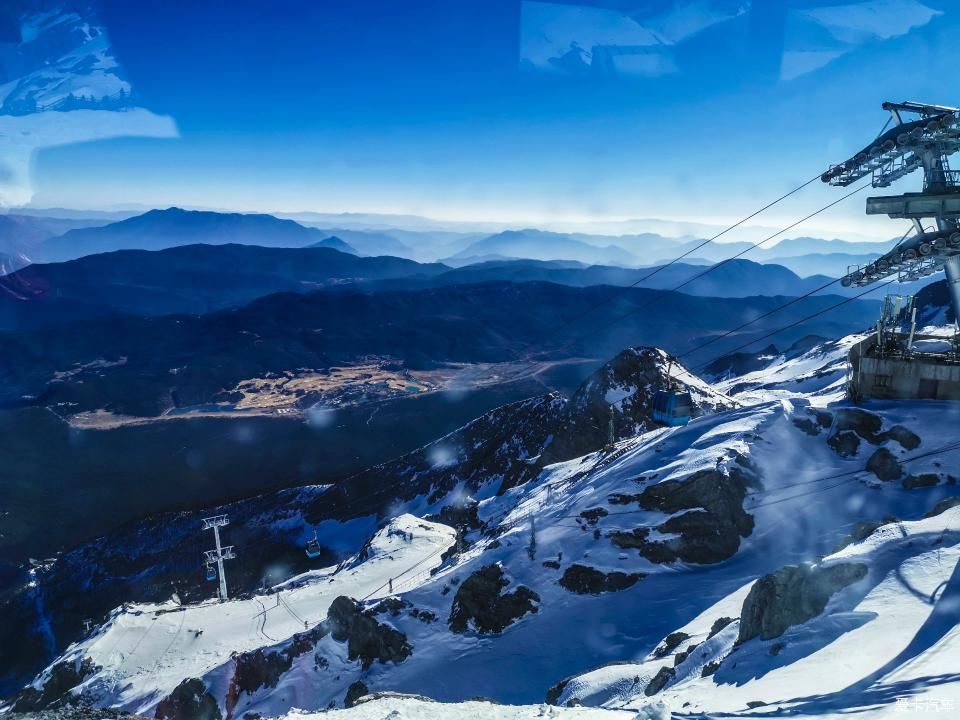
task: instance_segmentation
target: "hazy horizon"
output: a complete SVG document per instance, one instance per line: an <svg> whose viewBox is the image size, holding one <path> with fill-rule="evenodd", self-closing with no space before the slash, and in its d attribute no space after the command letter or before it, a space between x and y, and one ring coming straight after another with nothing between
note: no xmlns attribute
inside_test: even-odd
<svg viewBox="0 0 960 720"><path fill-rule="evenodd" d="M281 2L267 18L254 2L175 3L146 8L105 0L74 8L78 31L38 14L1 40L8 83L0 90L0 135L7 134L0 176L0 207L87 208L192 206L233 211L408 214L454 222L585 230L645 217L725 227L860 149L885 120L881 102L908 98L950 104L940 81L960 52L951 41L957 15L943 0L870 0L843 3L797 0L782 3L688 2L657 6L600 0L579 3L488 0L453 4L423 0L399 8L373 0L346 7ZM798 227L799 235L880 240L896 234L887 218L865 218L860 195ZM840 191L816 183L750 224L778 229L840 197ZM915 189L916 179L906 179L897 189Z"/></svg>

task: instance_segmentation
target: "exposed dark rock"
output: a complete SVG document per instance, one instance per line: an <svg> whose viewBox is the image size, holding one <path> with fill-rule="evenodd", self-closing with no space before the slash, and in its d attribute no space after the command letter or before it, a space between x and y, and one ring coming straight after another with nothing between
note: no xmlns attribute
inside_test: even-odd
<svg viewBox="0 0 960 720"><path fill-rule="evenodd" d="M278 650L266 650L259 648L253 651L240 653L233 657L234 669L225 700L225 705L228 715L232 715L239 702L241 695L251 695L263 688L275 688L283 674L290 670L295 659L312 651L316 645L329 631L324 622L311 630L295 635Z"/></svg>
<svg viewBox="0 0 960 720"><path fill-rule="evenodd" d="M356 699L355 706L385 698L394 699L405 699L414 700L427 703L436 703L437 701L431 698L417 694L405 693L390 691L375 691L362 696Z"/></svg>
<svg viewBox="0 0 960 720"><path fill-rule="evenodd" d="M499 565L494 564L481 568L466 579L458 589L453 601L449 621L450 630L456 633L465 633L471 625L477 632L483 634L501 632L527 613L536 613L540 597L527 587L521 586L509 593L502 593L509 583Z"/></svg>
<svg viewBox="0 0 960 720"><path fill-rule="evenodd" d="M861 522L856 524L850 534L835 548L833 552L838 552L852 543L859 542L867 538L877 529L883 526L891 523L898 522L897 518L892 516L888 516L879 521L875 521Z"/></svg>
<svg viewBox="0 0 960 720"><path fill-rule="evenodd" d="M391 617L396 617L405 610L411 607L411 604L396 597L390 597L382 600L375 605L371 610L375 614L380 614L389 613Z"/></svg>
<svg viewBox="0 0 960 720"><path fill-rule="evenodd" d="M812 413L816 419L818 424L823 428L830 428L833 422L833 416L831 412L819 410L813 410Z"/></svg>
<svg viewBox="0 0 960 720"><path fill-rule="evenodd" d="M642 573L633 573L629 574L617 571L606 573L585 565L575 564L568 567L559 581L560 585L569 591L579 594L596 594L619 591L631 587L640 580L647 576Z"/></svg>
<svg viewBox="0 0 960 720"><path fill-rule="evenodd" d="M564 679L555 684L548 689L545 699L546 704L551 705L556 705L558 699L574 676L572 676Z"/></svg>
<svg viewBox="0 0 960 720"><path fill-rule="evenodd" d="M757 701L748 701L746 704L749 709L767 706L765 702L756 700Z"/></svg>
<svg viewBox="0 0 960 720"><path fill-rule="evenodd" d="M654 394L666 386L668 361L661 350L649 347L626 348L585 381L572 396L551 444L545 449L540 461L541 466L582 456L604 447L608 440L608 430L611 418L611 404L606 400L611 389L633 390L614 406L613 420L614 440L619 440L636 435L655 426L650 416ZM710 396L695 386L689 388L694 404L693 415L697 416L729 407L720 396Z"/></svg>
<svg viewBox="0 0 960 720"><path fill-rule="evenodd" d="M807 434L813 436L819 435L821 431L820 425L809 418L794 418L793 423L795 426Z"/></svg>
<svg viewBox="0 0 960 720"><path fill-rule="evenodd" d="M591 508L580 513L580 516L591 526L596 525L599 519L608 515L608 511L603 508L600 507L596 508Z"/></svg>
<svg viewBox="0 0 960 720"><path fill-rule="evenodd" d="M939 476L935 473L924 473L917 475L908 475L902 482L902 486L906 489L926 488L935 486L939 484Z"/></svg>
<svg viewBox="0 0 960 720"><path fill-rule="evenodd" d="M664 666L657 673L644 690L645 695L649 696L653 696L661 690L674 678L676 674L674 669L670 667Z"/></svg>
<svg viewBox="0 0 960 720"><path fill-rule="evenodd" d="M882 426L882 421L881 417L860 408L842 408L836 411L834 426L836 432L852 431L865 440L873 444L879 444L882 440L878 436Z"/></svg>
<svg viewBox="0 0 960 720"><path fill-rule="evenodd" d="M707 639L709 639L715 636L730 624L735 621L735 618L725 617L719 617L712 625Z"/></svg>
<svg viewBox="0 0 960 720"><path fill-rule="evenodd" d="M679 646L684 641L690 637L686 632L678 631L668 635L664 640L654 651L653 656L659 658L666 656Z"/></svg>
<svg viewBox="0 0 960 720"><path fill-rule="evenodd" d="M738 526L736 522L738 518L730 518L720 514L707 511L693 510L671 518L658 528L662 533L678 533L682 536L676 551L679 559L687 563L708 564L721 562L733 556L739 548L740 535L748 536L753 529L753 518L745 513L739 514L750 521ZM666 541L667 546L672 546L677 541Z"/></svg>
<svg viewBox="0 0 960 720"><path fill-rule="evenodd" d="M481 528L482 524L478 516L479 503L469 497L466 501L451 504L442 508L439 514L427 516L426 519L456 528L464 527L476 530Z"/></svg>
<svg viewBox="0 0 960 720"><path fill-rule="evenodd" d="M825 566L806 564L795 566L788 566L757 580L744 601L737 643L741 644L757 636L765 640L779 637L789 627L808 621L821 613L832 595L839 590L864 578L868 568L863 564L844 563Z"/></svg>
<svg viewBox="0 0 960 720"><path fill-rule="evenodd" d="M830 447L842 457L850 457L855 456L859 448L860 440L858 436L852 432L844 431L835 434L827 439L827 445Z"/></svg>
<svg viewBox="0 0 960 720"><path fill-rule="evenodd" d="M827 440L828 444L842 456L848 457L854 455L859 445L858 437L876 446L891 439L896 441L907 450L913 450L921 444L921 438L902 425L897 425L881 433L882 421L880 416L858 408L844 408L837 411L833 435Z"/></svg>
<svg viewBox="0 0 960 720"><path fill-rule="evenodd" d="M619 547L637 547L645 557L653 562L668 562L678 559L688 562L704 564L719 562L733 556L739 547L740 537L748 537L753 529L753 519L742 507L750 479L743 470L735 466L728 474L719 470L698 471L684 480L668 480L649 487L640 495L639 503L642 508L674 514L686 510L690 511L672 517L656 529L665 534L678 534L680 538L663 541L648 541L649 529L639 528L630 533L614 533L610 538Z"/></svg>
<svg viewBox="0 0 960 720"><path fill-rule="evenodd" d="M897 425L890 428L884 435L898 442L905 450L915 450L921 443L921 438L910 430L900 425Z"/></svg>
<svg viewBox="0 0 960 720"><path fill-rule="evenodd" d="M72 700L70 704L58 704L54 707L46 710L23 713L17 712L12 712L4 716L8 720L148 720L143 716L134 714L127 711L109 708L101 708L86 704L76 703Z"/></svg>
<svg viewBox="0 0 960 720"><path fill-rule="evenodd" d="M701 678L705 678L713 675L720 667L720 661L714 661L709 663L705 664L701 671Z"/></svg>
<svg viewBox="0 0 960 720"><path fill-rule="evenodd" d="M368 687L362 682L358 680L350 685L344 698L344 707L349 708L354 707L360 698L369 694Z"/></svg>
<svg viewBox="0 0 960 720"><path fill-rule="evenodd" d="M647 540L650 532L650 528L638 528L628 532L617 531L610 536L614 545L623 549L638 549L642 556L654 563L663 563L672 562L677 559L677 554L666 542L652 542Z"/></svg>
<svg viewBox="0 0 960 720"><path fill-rule="evenodd" d="M867 471L872 472L882 481L891 481L899 479L903 474L902 467L891 452L885 448L879 448L868 460L866 466Z"/></svg>
<svg viewBox="0 0 960 720"><path fill-rule="evenodd" d="M683 651L676 654L674 658L674 667L677 667L689 657L692 652L698 648L700 644L699 643L695 643L690 645Z"/></svg>
<svg viewBox="0 0 960 720"><path fill-rule="evenodd" d="M328 622L332 637L339 642L347 642L348 658L352 660L359 659L364 670L368 669L376 659L384 665L388 662L401 663L413 653L405 635L388 625L378 622L373 612L362 610L357 602L346 596L338 596L328 610Z"/></svg>
<svg viewBox="0 0 960 720"><path fill-rule="evenodd" d="M434 622L438 619L437 615L431 611L425 610L411 609L410 614L411 616L427 624Z"/></svg>
<svg viewBox="0 0 960 720"><path fill-rule="evenodd" d="M196 678L189 678L184 680L165 698L157 705L154 717L158 720L220 720L222 716L216 700L206 687L202 681Z"/></svg>
<svg viewBox="0 0 960 720"><path fill-rule="evenodd" d="M778 642L773 644L772 644L769 650L769 654L772 656L777 656L782 651L786 643Z"/></svg>
<svg viewBox="0 0 960 720"><path fill-rule="evenodd" d="M12 706L15 712L37 711L46 709L65 696L71 690L82 682L86 678L102 669L89 658L84 658L76 662L62 661L54 665L51 669L48 677L40 690L30 687L26 688L18 694Z"/></svg>
<svg viewBox="0 0 960 720"><path fill-rule="evenodd" d="M561 566L560 562L551 560L549 561L544 561L541 566L551 569L558 570Z"/></svg>
<svg viewBox="0 0 960 720"><path fill-rule="evenodd" d="M929 512L924 515L925 518L933 517L942 513L956 506L960 505L960 496L955 496L953 497L945 498L937 503Z"/></svg>
<svg viewBox="0 0 960 720"><path fill-rule="evenodd" d="M639 501L640 497L640 494L633 494L616 493L608 495L608 503L615 505L628 505Z"/></svg>

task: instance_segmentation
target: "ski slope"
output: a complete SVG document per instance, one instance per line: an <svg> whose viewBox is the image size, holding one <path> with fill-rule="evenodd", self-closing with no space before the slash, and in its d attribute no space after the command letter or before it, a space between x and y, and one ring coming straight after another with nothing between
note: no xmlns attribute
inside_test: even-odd
<svg viewBox="0 0 960 720"><path fill-rule="evenodd" d="M520 706L505 706L487 702L467 702L455 704L445 704L414 697L390 696L366 701L352 708L333 712L313 713L295 710L284 716L284 720L373 720L482 720L535 720L541 718L556 718L560 720L652 720L669 720L669 715L639 715L631 711L616 711L594 708L561 708L544 705Z"/></svg>
<svg viewBox="0 0 960 720"><path fill-rule="evenodd" d="M197 605L181 606L172 601L161 604L132 604L115 610L109 621L89 638L71 647L62 658L66 661L88 658L102 668L74 690L103 705L150 714L156 703L171 692L184 678L201 678L227 664L232 655L275 644L323 621L333 600L342 594L356 599L388 596L390 579L430 570L440 563L440 554L453 543L456 532L446 526L402 514L377 533L368 546L365 560L348 564L341 569L329 568L300 575L277 587L275 592L222 603L213 600ZM34 685L40 687L49 675L49 668Z"/></svg>
<svg viewBox="0 0 960 720"><path fill-rule="evenodd" d="M957 641L956 567L960 557L960 507L923 519L939 502L956 497L960 463L960 404L948 402L872 402L855 407L842 398L845 354L856 336L775 363L718 389L741 406L695 418L685 427L661 428L625 439L610 448L546 467L534 480L496 493L481 483L471 500L464 485L425 488L402 509L422 515L455 503L472 503L476 519L468 524L461 553L444 553L454 542L454 530L407 514L396 516L346 567L309 572L278 586L283 602L273 594L199 606L137 605L116 611L108 624L65 654L67 662L87 657L103 668L72 691L92 701L149 714L185 678L200 678L224 716L301 717L342 705L361 682L364 693L394 693L341 712L344 718L387 717L585 717L669 717L670 711L795 716L842 716L851 711L870 718L901 711L908 700L939 706L956 698L960 672L948 648ZM743 602L757 579L791 564L865 564L867 576L834 595L822 614L788 628L782 638L737 643ZM291 660L276 677L236 694L234 653L282 653L306 622L313 627L339 595L391 602L367 604L369 618L401 636L411 651L405 657L360 664L344 641L327 634ZM462 588L490 571L499 575L503 586L469 603L475 611L458 631L453 621ZM694 501L674 507L641 501L649 495L670 497L698 478L707 478ZM513 593L527 593L528 602L506 608L497 631L486 630L480 617ZM883 480L866 466L882 450L901 468L901 477ZM899 518L838 551L859 524ZM623 539L632 536L674 550L658 560ZM665 666L675 672L652 697L645 692ZM593 711L540 706L549 692L554 703L581 702ZM687 636L679 645L662 652L663 640L679 630ZM854 445L834 439L862 422ZM514 705L507 708L466 701L479 696ZM349 528L330 520L324 537ZM394 694L416 694L451 706ZM570 580L577 568L586 585ZM683 522L706 516L702 526ZM350 521L370 528L368 517Z"/></svg>

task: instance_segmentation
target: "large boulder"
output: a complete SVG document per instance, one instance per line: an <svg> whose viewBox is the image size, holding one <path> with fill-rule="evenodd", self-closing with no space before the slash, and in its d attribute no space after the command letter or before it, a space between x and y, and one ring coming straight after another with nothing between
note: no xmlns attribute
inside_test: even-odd
<svg viewBox="0 0 960 720"><path fill-rule="evenodd" d="M189 678L184 680L165 698L157 705L154 717L158 720L221 720L222 716L216 700L206 687L202 681L196 678Z"/></svg>
<svg viewBox="0 0 960 720"><path fill-rule="evenodd" d="M645 695L652 696L659 692L676 676L676 671L672 667L664 666L657 673L654 677L648 684L644 691Z"/></svg>
<svg viewBox="0 0 960 720"><path fill-rule="evenodd" d="M639 497L639 504L643 509L656 510L675 515L656 528L660 533L678 536L668 541L649 541L650 528L638 528L631 532L616 532L611 535L612 542L620 548L636 548L650 561L659 563L679 560L692 563L707 564L724 561L733 556L739 548L740 538L750 536L754 525L753 517L744 511L742 504L751 478L736 466L726 472L716 469L699 471L684 480L669 480L650 486Z"/></svg>
<svg viewBox="0 0 960 720"><path fill-rule="evenodd" d="M896 458L887 448L879 448L868 460L866 466L867 471L874 473L881 481L892 481L901 478L903 474L903 470Z"/></svg>
<svg viewBox="0 0 960 720"><path fill-rule="evenodd" d="M312 629L303 633L296 634L277 649L267 650L262 648L234 655L233 660L234 668L225 701L228 716L232 716L234 711L243 695L253 695L260 689L277 687L281 677L292 668L295 659L313 650L318 642L329 632L328 623L324 622Z"/></svg>
<svg viewBox="0 0 960 720"><path fill-rule="evenodd" d="M484 634L501 632L527 613L537 613L540 597L527 587L520 586L508 594L502 591L510 584L500 565L494 564L482 568L474 573L460 585L453 601L449 618L449 628L456 633L465 633L471 625L478 633Z"/></svg>
<svg viewBox="0 0 960 720"><path fill-rule="evenodd" d="M359 699L369 694L369 690L366 684L358 680L351 684L348 689L344 699L344 707L349 708L354 707Z"/></svg>
<svg viewBox="0 0 960 720"><path fill-rule="evenodd" d="M864 578L868 570L864 564L844 563L821 566L809 564L785 567L756 581L743 603L737 644L741 644L756 637L766 640L778 637L790 627L803 623L819 615L835 592Z"/></svg>
<svg viewBox="0 0 960 720"><path fill-rule="evenodd" d="M642 573L625 573L617 571L604 573L592 567L578 564L573 564L567 568L559 581L560 585L569 591L579 594L597 594L622 590L632 587L637 582L647 576Z"/></svg>
<svg viewBox="0 0 960 720"><path fill-rule="evenodd" d="M413 653L405 635L392 627L378 621L375 612L371 610L364 611L357 602L346 596L338 596L329 608L327 621L332 637L339 642L347 642L349 660L359 659L364 670L369 669L375 659L384 664L388 662L401 663Z"/></svg>

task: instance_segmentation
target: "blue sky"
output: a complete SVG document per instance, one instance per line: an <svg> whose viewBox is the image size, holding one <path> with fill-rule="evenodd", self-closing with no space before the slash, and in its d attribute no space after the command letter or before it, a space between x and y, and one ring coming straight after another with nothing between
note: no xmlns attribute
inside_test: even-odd
<svg viewBox="0 0 960 720"><path fill-rule="evenodd" d="M956 12L946 0L798 0L753 4L740 0L607 0L537 3L514 0L356 0L351 3L219 0L174 0L151 4L107 0L97 13L122 77L129 83L138 106L175 124L176 132L148 131L39 148L31 157L33 206L95 207L184 205L245 210L403 212L452 219L500 220L518 224L570 220L657 217L715 223L731 220L861 148L884 123L881 101L913 99L957 105ZM858 198L822 217L808 229L814 234L891 236L897 231L887 219L867 223ZM839 190L817 187L757 222L787 222L839 196Z"/></svg>

